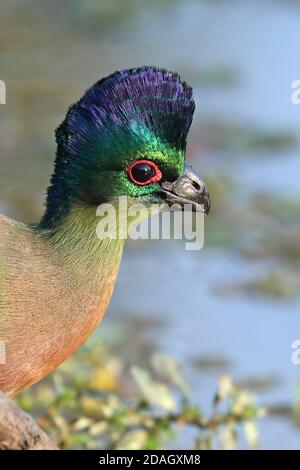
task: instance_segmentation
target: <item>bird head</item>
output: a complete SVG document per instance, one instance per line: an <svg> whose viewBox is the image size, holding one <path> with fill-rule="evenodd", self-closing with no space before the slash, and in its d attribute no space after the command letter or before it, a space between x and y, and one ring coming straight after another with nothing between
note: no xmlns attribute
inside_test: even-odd
<svg viewBox="0 0 300 470"><path fill-rule="evenodd" d="M102 203L111 202L121 196L126 196L133 200L148 204L175 203L182 206L190 202L195 209L201 205L208 214L210 204L208 192L204 183L185 162L187 136L192 120L195 106L191 87L181 80L178 74L155 67L142 67L117 72L95 83L78 102L70 107L64 120L56 131L57 151L55 169L48 192L46 211L41 223L46 227L55 226L74 204L97 206Z"/></svg>

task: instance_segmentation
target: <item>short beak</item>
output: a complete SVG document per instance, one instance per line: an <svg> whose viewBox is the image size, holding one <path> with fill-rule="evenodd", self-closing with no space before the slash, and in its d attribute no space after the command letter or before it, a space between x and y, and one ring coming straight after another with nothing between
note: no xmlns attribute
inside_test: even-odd
<svg viewBox="0 0 300 470"><path fill-rule="evenodd" d="M202 211L206 214L208 214L210 210L210 198L208 190L205 184L197 175L189 164L186 164L185 173L174 182L170 182L166 181L162 183L162 189L165 194L166 201L169 205L178 204L183 210L185 205L190 205L193 211Z"/></svg>

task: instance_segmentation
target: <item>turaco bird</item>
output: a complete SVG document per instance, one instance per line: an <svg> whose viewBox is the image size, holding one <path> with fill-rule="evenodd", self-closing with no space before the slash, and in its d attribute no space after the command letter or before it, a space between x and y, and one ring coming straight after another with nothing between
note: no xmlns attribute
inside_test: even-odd
<svg viewBox="0 0 300 470"><path fill-rule="evenodd" d="M195 207L201 206L206 213L209 209L209 196L205 185L185 163L186 138L192 121L194 106L191 87L181 80L178 74L155 67L145 67L119 71L99 81L90 88L79 101L70 107L64 120L56 131L57 152L54 171L47 194L46 210L39 224L27 225L0 215L0 341L5 343L6 357L5 364L0 364L0 390L10 394L17 392L41 379L69 357L89 336L104 315L111 297L121 259L124 239L98 238L96 231L98 220L96 209L102 202L115 204L120 196L127 196L130 200L147 204L176 203L180 205L189 202Z"/></svg>

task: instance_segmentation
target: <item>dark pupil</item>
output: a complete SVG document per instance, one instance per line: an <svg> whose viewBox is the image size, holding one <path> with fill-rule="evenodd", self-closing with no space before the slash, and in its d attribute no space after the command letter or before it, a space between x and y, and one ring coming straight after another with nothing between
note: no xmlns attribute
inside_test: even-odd
<svg viewBox="0 0 300 470"><path fill-rule="evenodd" d="M155 176L155 169L150 165L146 163L141 163L134 165L131 170L132 177L138 182L142 183L147 181L153 177Z"/></svg>

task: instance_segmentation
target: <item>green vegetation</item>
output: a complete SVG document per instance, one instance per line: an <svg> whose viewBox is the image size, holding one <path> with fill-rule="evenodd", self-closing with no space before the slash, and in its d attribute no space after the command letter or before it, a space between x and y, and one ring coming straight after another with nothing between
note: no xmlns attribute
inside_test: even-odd
<svg viewBox="0 0 300 470"><path fill-rule="evenodd" d="M190 400L188 388L182 376L179 366L171 357L158 354L152 356L148 367L131 367L129 371L118 357L110 356L100 343L90 342L86 346L48 378L21 394L18 399L19 405L36 417L38 424L51 435L60 448L73 449L103 448L108 449L156 449L167 448L185 428L190 428L192 436L189 447L194 449L221 448L225 449L238 447L240 434L244 434L250 448L256 448L260 445L256 420L264 414L263 408L257 407L255 397L243 389L236 386L228 375L220 379L209 416L205 416Z"/></svg>

